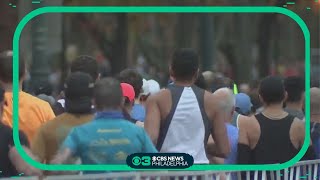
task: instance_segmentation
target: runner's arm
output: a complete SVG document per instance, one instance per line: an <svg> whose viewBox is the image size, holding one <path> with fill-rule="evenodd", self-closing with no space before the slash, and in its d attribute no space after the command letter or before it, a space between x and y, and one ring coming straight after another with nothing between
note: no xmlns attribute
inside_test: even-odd
<svg viewBox="0 0 320 180"><path fill-rule="evenodd" d="M158 152L151 140L148 135L144 130L145 129L142 129L143 145L143 153L156 153Z"/></svg>
<svg viewBox="0 0 320 180"><path fill-rule="evenodd" d="M25 161L20 155L16 148L17 147L10 147L9 154L9 158L11 162L17 171L19 173L23 173L23 175L30 176L40 176L42 175L42 171L38 169L37 169L25 162ZM36 160L36 158L27 147L23 146L22 146L24 150L27 154L30 157L34 160Z"/></svg>
<svg viewBox="0 0 320 180"><path fill-rule="evenodd" d="M207 156L210 162L210 164L224 164L224 160L226 159L222 158L221 158L213 156L209 153L207 153ZM206 152L211 152L215 150L216 149L212 136L210 135L208 140Z"/></svg>
<svg viewBox="0 0 320 180"><path fill-rule="evenodd" d="M9 143L9 151L8 156L11 162L18 172L19 173L23 173L24 175L31 176L40 176L42 175L42 171L38 169L37 169L25 162L26 161L22 158L14 145L13 141ZM30 157L34 160L38 160L37 159L31 152L27 146L29 146L28 140L24 133L20 132L19 133L19 137L21 145L24 150L28 155Z"/></svg>
<svg viewBox="0 0 320 180"><path fill-rule="evenodd" d="M158 136L159 136L160 124L161 119L159 107L157 103L157 96L151 96L147 99L146 106L146 116L144 124L144 127L150 138L155 145L157 144Z"/></svg>
<svg viewBox="0 0 320 180"><path fill-rule="evenodd" d="M316 153L312 143L311 137L310 139L310 143L306 152L302 159L303 160L312 160L316 159ZM300 120L295 121L299 123L299 132L301 136L299 136L300 138L300 147L302 147L304 143L305 139L305 124L303 123L306 123Z"/></svg>
<svg viewBox="0 0 320 180"><path fill-rule="evenodd" d="M213 148L208 147L208 149L212 149L211 150L207 152L214 156L222 158L226 158L229 154L231 149L230 150L230 145L225 124L226 113L222 106L220 106L221 101L223 101L220 97L213 94L212 96L211 93L209 97L210 97L208 101L211 112L212 122L212 132L211 132L215 147Z"/></svg>
<svg viewBox="0 0 320 180"><path fill-rule="evenodd" d="M71 149L69 148L63 148L53 159L50 163L51 164L62 164L66 162L71 156L72 158L72 154L73 154Z"/></svg>
<svg viewBox="0 0 320 180"><path fill-rule="evenodd" d="M77 154L78 145L79 141L79 137L78 139L76 128L73 128L63 143L63 144L60 150L56 156L53 159L50 163L51 164L61 164L65 163L68 159L72 157L72 156Z"/></svg>

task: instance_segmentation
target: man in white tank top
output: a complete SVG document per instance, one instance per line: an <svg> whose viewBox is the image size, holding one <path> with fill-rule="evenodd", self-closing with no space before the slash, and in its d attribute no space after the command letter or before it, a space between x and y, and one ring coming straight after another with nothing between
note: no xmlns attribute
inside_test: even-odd
<svg viewBox="0 0 320 180"><path fill-rule="evenodd" d="M225 125L225 113L222 111L224 107L220 106L220 102L224 101L223 97L219 97L199 88L193 85L199 72L198 54L191 49L178 49L173 55L170 67L170 74L173 80L173 84L169 85L167 89L162 90L158 93L148 98L146 105L146 111L145 128L157 148L160 152L187 153L194 157L194 164L208 164L209 162L206 154L208 153L214 156L224 158L230 153L230 146L228 142L228 138ZM207 152L207 140L211 134L215 143L215 148L210 148L210 152Z"/></svg>

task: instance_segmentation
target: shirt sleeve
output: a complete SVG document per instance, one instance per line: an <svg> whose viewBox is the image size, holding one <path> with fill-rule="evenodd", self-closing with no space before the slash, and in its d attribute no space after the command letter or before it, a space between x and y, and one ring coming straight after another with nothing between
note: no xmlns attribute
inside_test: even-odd
<svg viewBox="0 0 320 180"><path fill-rule="evenodd" d="M143 128L141 128L143 140L143 148L142 153L158 153L157 149L155 147L150 138Z"/></svg>
<svg viewBox="0 0 320 180"><path fill-rule="evenodd" d="M46 112L45 116L46 116L44 120L45 122L51 120L55 118L55 115L53 110L49 103L46 104L47 108L46 106L46 110L45 114Z"/></svg>
<svg viewBox="0 0 320 180"><path fill-rule="evenodd" d="M78 156L78 150L79 140L77 132L77 128L73 128L70 132L69 134L64 141L62 145L62 149L66 149L66 148L71 150L71 151L74 156Z"/></svg>

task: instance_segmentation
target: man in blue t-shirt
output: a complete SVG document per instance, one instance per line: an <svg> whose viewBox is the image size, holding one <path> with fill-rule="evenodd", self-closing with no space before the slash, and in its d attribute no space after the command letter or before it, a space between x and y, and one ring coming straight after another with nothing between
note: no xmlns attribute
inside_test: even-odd
<svg viewBox="0 0 320 180"><path fill-rule="evenodd" d="M81 158L82 164L125 164L127 156L134 153L156 153L157 151L143 128L139 127L125 119L121 110L122 104L122 93L119 81L111 78L106 78L97 82L94 89L94 100L97 111L96 116L93 121L74 128L67 137L63 143L61 151L54 159L51 163L56 164L64 163L69 158L73 156L77 156Z"/></svg>

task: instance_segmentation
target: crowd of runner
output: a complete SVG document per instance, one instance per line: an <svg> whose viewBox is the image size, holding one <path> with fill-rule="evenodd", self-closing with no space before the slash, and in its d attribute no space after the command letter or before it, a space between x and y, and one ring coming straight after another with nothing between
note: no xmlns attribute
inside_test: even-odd
<svg viewBox="0 0 320 180"><path fill-rule="evenodd" d="M232 79L212 73L208 71L201 73L198 54L192 49L184 48L175 51L172 56L169 69L170 77L167 87L162 87L154 80L145 80L135 69L125 69L115 77L101 78L96 60L92 57L83 55L76 58L70 66L70 73L65 81L63 91L59 99L46 95L45 91L36 92L37 96L22 91L22 85L27 71L25 63L21 58L19 62L19 129L20 143L28 155L36 161L47 164L126 164L127 155L134 153L180 152L187 153L193 156L195 164L270 164L283 163L293 158L303 146L305 138L304 96L305 84L303 77L292 76L288 77L268 76L246 88L241 88L240 94L234 91L235 84ZM46 172L36 169L25 162L19 154L13 142L12 128L13 122L13 99L12 75L13 60L11 51L4 51L0 55L0 177L5 177L21 175L43 175L76 173L78 172ZM314 159L319 158L320 148L320 88L312 87L310 91L311 139L309 147L303 159Z"/></svg>

